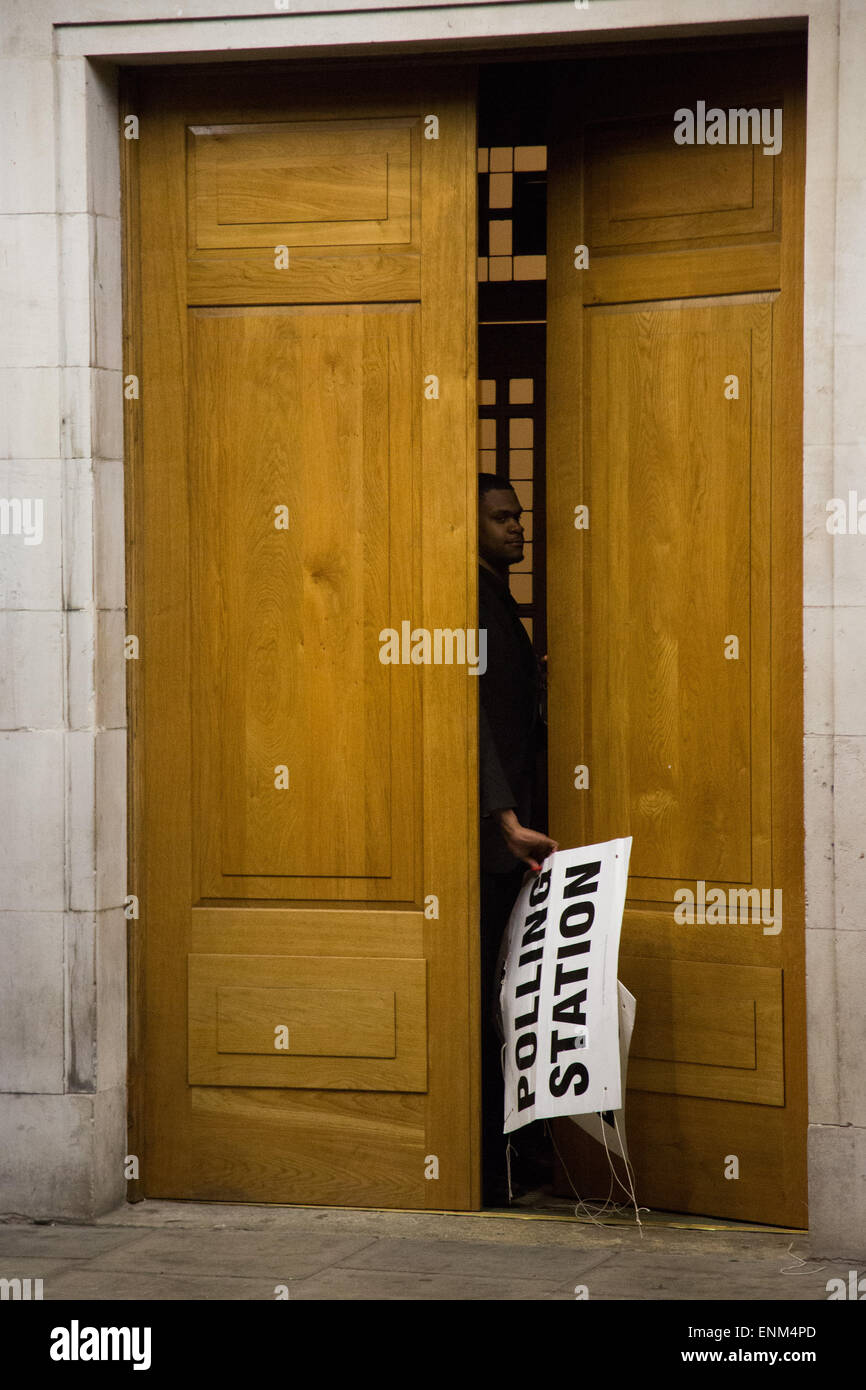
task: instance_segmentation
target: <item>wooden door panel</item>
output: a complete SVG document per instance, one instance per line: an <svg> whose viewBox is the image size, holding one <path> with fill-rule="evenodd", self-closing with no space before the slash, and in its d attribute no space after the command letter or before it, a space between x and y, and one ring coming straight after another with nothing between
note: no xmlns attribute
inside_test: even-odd
<svg viewBox="0 0 866 1390"><path fill-rule="evenodd" d="M310 120L311 109L325 100L326 87L317 93L307 88L307 108L296 106L295 119L219 122L191 125L187 133L188 294L191 305L246 304L409 301L421 299L421 170L423 141L419 116L408 116L396 101L394 113L370 118L334 119L339 100L317 120Z"/></svg>
<svg viewBox="0 0 866 1390"><path fill-rule="evenodd" d="M753 538L767 533L769 509L769 361L772 309L769 303L685 302L594 310L588 314L589 447L594 464L586 495L590 510L587 565L593 620L584 639L584 658L593 673L587 736L591 741L590 783L602 784L592 836L611 839L624 824L634 839L630 871L631 898L674 904L673 891L683 880L769 886L769 623L766 561ZM739 380L737 401L724 396L731 373ZM738 659L725 658L731 637L739 643Z"/></svg>
<svg viewBox="0 0 866 1390"><path fill-rule="evenodd" d="M476 685L465 668L382 664L380 632L406 621L432 629L475 625L474 448L475 103L469 73L297 67L291 71L244 66L134 74L130 102L144 131L128 204L133 322L130 350L142 385L140 414L130 414L132 609L143 652L133 698L134 888L142 906L133 1138L148 1196L461 1209L479 1204L476 886L477 804L474 738ZM427 113L439 116L439 140L422 136ZM424 397L430 373L440 388Z"/></svg>
<svg viewBox="0 0 866 1390"><path fill-rule="evenodd" d="M777 156L764 156L761 145L677 145L672 139L671 111L666 109L663 115L632 121L590 124L587 145L587 175L591 246L599 252L708 239L716 241L739 233L755 238L778 234L779 194L776 177Z"/></svg>
<svg viewBox="0 0 866 1390"><path fill-rule="evenodd" d="M641 301L664 301L682 295L685 287L694 287L694 293L702 295L727 295L759 292L778 281L779 248L771 241L743 246L700 247L680 251L674 256L660 254L656 251L640 251L630 255L603 255L593 260L585 273L584 293L586 305L607 305Z"/></svg>
<svg viewBox="0 0 866 1390"><path fill-rule="evenodd" d="M413 120L382 119L378 121L322 122L191 127L190 222L192 246L197 250L286 246L355 245L411 242Z"/></svg>
<svg viewBox="0 0 866 1390"><path fill-rule="evenodd" d="M425 917L421 910L401 910L389 908L387 912L371 912L366 908L337 908L311 903L304 906L256 908L237 903L227 910L224 906L201 906L193 908L189 915L189 938L193 952L224 955L240 944L247 953L271 955L285 950L294 955L345 956L387 956L390 952L401 958L424 956Z"/></svg>
<svg viewBox="0 0 866 1390"><path fill-rule="evenodd" d="M190 1089L189 1132L174 1160L188 1164L182 1178L209 1201L237 1201L239 1191L250 1194L243 1200L266 1203L308 1203L324 1206L424 1208L432 1185L417 1170L416 1155L425 1149L428 1133L428 1097L422 1094L320 1090L203 1086ZM190 1195L185 1187L174 1190L177 1197Z"/></svg>
<svg viewBox="0 0 866 1390"><path fill-rule="evenodd" d="M786 1172L796 1159L791 1152L790 1123L784 1107L745 1107L753 1122L743 1123L743 1107L734 1101L668 1095L660 1106L659 1094L629 1090L626 1104L629 1148L636 1169L639 1200L656 1209L721 1216L767 1224L797 1225L802 1218L799 1212L792 1218L790 1191ZM738 1158L739 1178L725 1178L730 1156ZM600 1192L607 1193L610 1179L608 1172Z"/></svg>
<svg viewBox="0 0 866 1390"><path fill-rule="evenodd" d="M353 981L342 979L338 988L292 986L277 990L271 985L246 988L233 985L218 990L217 1051L221 1053L254 1053L258 1055L274 1055L274 1033L285 1030L287 1047L296 1055L324 1056L393 1057L396 1050L395 1025L395 993L393 989L358 989ZM281 1018L287 1022L274 1026L274 1020Z"/></svg>
<svg viewBox="0 0 866 1390"><path fill-rule="evenodd" d="M784 1105L784 1072L782 1038L782 972L775 967L696 961L651 959L622 954L619 978L643 1005L636 1019L629 1060L628 1083L635 1090L773 1105Z"/></svg>
<svg viewBox="0 0 866 1390"><path fill-rule="evenodd" d="M416 758L421 674L380 663L378 633L414 608L413 556L400 553L414 526L419 464L417 306L329 306L194 311L191 322L191 370L195 380L190 437L191 505L196 547L194 764L200 780L201 894L206 897L417 899L421 832ZM245 382L242 400L233 387Z"/></svg>
<svg viewBox="0 0 866 1390"><path fill-rule="evenodd" d="M269 1086L405 1092L426 1090L426 973L424 960L239 954L189 956L189 1080L191 1085Z"/></svg>
<svg viewBox="0 0 866 1390"><path fill-rule="evenodd" d="M419 300L421 292L420 254L412 251L334 256L329 247L321 250L304 248L290 253L292 301L296 305L329 301L351 303ZM270 305L283 296L287 271L276 267L273 249L251 256L240 255L231 261L232 274L227 280L225 264L203 257L190 261L188 271L188 302L192 305Z"/></svg>
<svg viewBox="0 0 866 1390"><path fill-rule="evenodd" d="M654 1206L762 1221L806 1225L802 758L801 531L803 56L794 45L773 50L601 61L562 71L555 100L549 163L548 308L548 620L550 663L550 827L561 843L586 843L630 833L633 839L619 974L638 1002L629 1067L626 1119L638 1199ZM674 141L674 113L700 101L722 108L783 108L783 149L771 157L759 145L681 146ZM780 890L784 909L777 924L763 910L749 921L676 917L682 888L699 897L699 884L741 904ZM607 1165L569 1126L557 1133L583 1191L608 1188ZM589 269L575 267L575 246L588 246ZM728 1155L739 1156L739 1179L725 1177ZM589 527L574 524L577 506L589 507Z"/></svg>

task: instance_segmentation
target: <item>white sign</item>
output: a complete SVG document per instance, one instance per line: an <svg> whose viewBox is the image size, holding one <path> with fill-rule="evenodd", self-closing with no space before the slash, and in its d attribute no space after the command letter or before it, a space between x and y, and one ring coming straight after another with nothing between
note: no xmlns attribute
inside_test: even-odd
<svg viewBox="0 0 866 1390"><path fill-rule="evenodd" d="M572 1122L587 1132L611 1153L628 1160L625 1125L624 1108L614 1111L607 1111L584 1115L571 1114ZM621 1085L624 1092L626 1083L628 1053L636 1014L636 1000L620 981L618 985L619 1007L619 1036Z"/></svg>
<svg viewBox="0 0 866 1390"><path fill-rule="evenodd" d="M619 1110L622 1103L618 1010L617 961L632 839L626 838L558 852L544 860L541 872L526 880L509 920L506 966L500 996L505 1043L505 1134L513 1131L535 1119Z"/></svg>

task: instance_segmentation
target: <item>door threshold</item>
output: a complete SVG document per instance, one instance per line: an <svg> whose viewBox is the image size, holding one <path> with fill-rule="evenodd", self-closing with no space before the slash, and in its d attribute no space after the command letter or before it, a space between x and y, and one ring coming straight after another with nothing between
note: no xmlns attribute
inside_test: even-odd
<svg viewBox="0 0 866 1390"><path fill-rule="evenodd" d="M538 1201L505 1207L486 1207L477 1212L450 1212L446 1214L502 1218L559 1221L610 1227L646 1227L703 1231L726 1231L748 1233L807 1235L809 1228L798 1228L720 1218L707 1215L671 1212L640 1207L639 1223L632 1208L602 1212L603 1202L592 1203L589 1198L582 1201L585 1210L581 1211L573 1199L543 1195Z"/></svg>
<svg viewBox="0 0 866 1390"><path fill-rule="evenodd" d="M537 1220L610 1227L633 1227L637 1225L633 1209L613 1210L599 1215L604 1202L598 1198L598 1211L578 1211L574 1199L541 1195L538 1200L525 1206L487 1207L477 1210L414 1207L406 1208L371 1206L334 1206L311 1203L274 1203L238 1200L225 1202L202 1198L141 1198L135 1202L127 1201L114 1211L97 1218L98 1224L111 1224L121 1211L134 1212L148 1203L171 1202L190 1208L207 1206L249 1208L271 1211L353 1212L367 1214ZM726 1231L748 1233L808 1235L808 1229L750 1222L742 1222L705 1215L663 1211L640 1207L640 1225L645 1227L707 1231ZM73 1219L53 1218L46 1224L79 1224ZM592 1199L583 1199L585 1207Z"/></svg>

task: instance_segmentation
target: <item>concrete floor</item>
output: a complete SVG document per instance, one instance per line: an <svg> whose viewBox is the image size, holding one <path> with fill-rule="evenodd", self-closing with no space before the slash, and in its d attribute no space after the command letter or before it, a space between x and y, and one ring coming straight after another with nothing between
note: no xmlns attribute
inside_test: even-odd
<svg viewBox="0 0 866 1390"><path fill-rule="evenodd" d="M577 1220L569 1203L549 1201L545 1208L462 1214L149 1201L121 1207L89 1224L35 1224L13 1219L0 1223L0 1277L42 1279L44 1300L268 1300L287 1296L292 1300L489 1300L573 1301L577 1295L596 1300L744 1300L825 1301L830 1277L848 1278L850 1261L810 1260L807 1234L749 1227L724 1227L710 1219L644 1214L641 1230L626 1221L598 1226Z"/></svg>

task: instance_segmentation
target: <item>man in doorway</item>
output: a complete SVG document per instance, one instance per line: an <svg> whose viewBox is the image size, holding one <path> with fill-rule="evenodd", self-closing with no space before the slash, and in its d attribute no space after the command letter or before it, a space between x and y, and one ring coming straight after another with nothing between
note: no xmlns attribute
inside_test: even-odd
<svg viewBox="0 0 866 1390"><path fill-rule="evenodd" d="M482 1149L484 1200L488 1205L504 1205L508 1198L501 1045L494 1019L498 1002L496 966L504 930L528 867L537 869L545 857L559 847L545 832L530 828L544 818L537 794L538 762L545 743L541 701L543 684L539 664L509 588L509 568L523 559L524 535L520 520L522 508L509 480L493 474L479 474L479 627L487 631L487 667L479 682L479 763L481 836L482 1098ZM517 1156L511 1188L530 1188L549 1175L550 1164L540 1122L521 1129L512 1144Z"/></svg>

